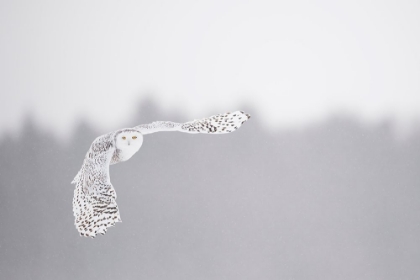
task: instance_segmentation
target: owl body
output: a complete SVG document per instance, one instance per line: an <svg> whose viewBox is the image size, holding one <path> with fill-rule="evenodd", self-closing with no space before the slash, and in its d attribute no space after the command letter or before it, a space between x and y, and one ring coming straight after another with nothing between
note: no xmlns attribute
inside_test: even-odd
<svg viewBox="0 0 420 280"><path fill-rule="evenodd" d="M76 185L74 193L73 204L73 210L75 218L75 225L80 234L87 237L94 237L98 234L105 234L108 228L114 226L117 222L121 222L120 214L116 200L117 196L114 188L111 183L109 173L109 166L130 159L134 154L138 152L143 142L143 135L164 131L175 131L194 134L198 133L217 134L223 134L232 132L236 130L251 117L243 111L236 111L236 112L221 114L206 118L185 123L178 123L166 121L159 121L148 124L144 124L129 128L119 130L105 134L95 139L87 152L81 168L72 182Z"/></svg>

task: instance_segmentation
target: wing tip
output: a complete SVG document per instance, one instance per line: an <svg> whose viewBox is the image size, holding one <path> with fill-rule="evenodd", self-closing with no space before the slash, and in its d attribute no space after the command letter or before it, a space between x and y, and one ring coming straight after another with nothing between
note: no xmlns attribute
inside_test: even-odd
<svg viewBox="0 0 420 280"><path fill-rule="evenodd" d="M245 115L249 120L251 117L252 116L248 113L243 112L245 111L239 110L241 111L237 111L233 113L227 113L230 114L234 114L239 112L241 115Z"/></svg>

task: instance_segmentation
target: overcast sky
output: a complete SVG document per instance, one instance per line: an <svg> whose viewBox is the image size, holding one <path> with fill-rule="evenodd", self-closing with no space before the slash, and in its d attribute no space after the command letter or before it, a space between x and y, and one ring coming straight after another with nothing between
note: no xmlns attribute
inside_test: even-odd
<svg viewBox="0 0 420 280"><path fill-rule="evenodd" d="M0 133L14 130L29 112L44 126L59 133L68 133L77 121L86 118L101 129L116 129L133 114L137 103L146 96L154 96L164 109L184 111L190 118L198 118L225 110L231 111L239 109L245 104L254 105L260 118L271 127L299 125L319 120L338 112L349 112L372 121L392 117L407 122L420 117L420 1L235 1L229 0L213 1L73 1L8 1L0 0Z"/></svg>

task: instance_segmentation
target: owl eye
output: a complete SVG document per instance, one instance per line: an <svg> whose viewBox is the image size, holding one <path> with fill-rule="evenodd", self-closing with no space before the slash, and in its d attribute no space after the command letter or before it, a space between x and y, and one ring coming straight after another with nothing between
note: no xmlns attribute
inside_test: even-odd
<svg viewBox="0 0 420 280"><path fill-rule="evenodd" d="M121 138L124 140L126 140L126 137L124 136Z"/></svg>
<svg viewBox="0 0 420 280"><path fill-rule="evenodd" d="M137 136L132 136L132 139L137 139Z"/></svg>

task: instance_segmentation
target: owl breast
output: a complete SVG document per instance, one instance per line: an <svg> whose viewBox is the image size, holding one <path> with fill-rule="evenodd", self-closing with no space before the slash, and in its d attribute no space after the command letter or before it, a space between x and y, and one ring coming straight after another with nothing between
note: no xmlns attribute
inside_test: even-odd
<svg viewBox="0 0 420 280"><path fill-rule="evenodd" d="M132 157L138 151L140 147L138 146L139 147L131 146L133 147L128 146L121 148L117 148L114 153L111 163L116 163L124 161L126 161Z"/></svg>

